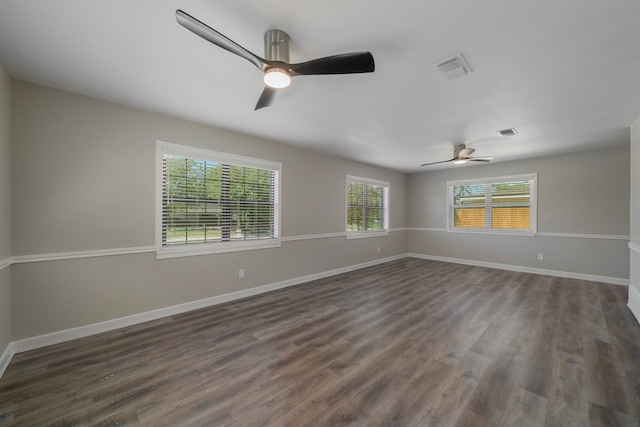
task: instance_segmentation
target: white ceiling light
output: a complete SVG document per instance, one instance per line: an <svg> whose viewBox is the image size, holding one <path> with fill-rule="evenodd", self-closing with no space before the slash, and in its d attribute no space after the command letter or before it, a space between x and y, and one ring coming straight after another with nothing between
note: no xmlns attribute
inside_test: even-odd
<svg viewBox="0 0 640 427"><path fill-rule="evenodd" d="M467 159L456 159L458 160L454 160L453 163L454 164L458 165L467 163Z"/></svg>
<svg viewBox="0 0 640 427"><path fill-rule="evenodd" d="M264 83L269 86L275 88L282 88L287 87L291 83L291 79L289 75L286 70L279 68L272 68L265 71L264 77Z"/></svg>

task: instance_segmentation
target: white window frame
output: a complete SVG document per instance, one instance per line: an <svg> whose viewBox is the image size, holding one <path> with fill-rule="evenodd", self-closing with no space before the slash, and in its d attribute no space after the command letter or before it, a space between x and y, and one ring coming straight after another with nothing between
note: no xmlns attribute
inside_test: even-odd
<svg viewBox="0 0 640 427"><path fill-rule="evenodd" d="M270 161L182 145L161 141L156 141L156 225L155 236L156 258L160 259L231 252L281 247L281 189L282 163ZM274 238L239 241L230 241L168 245L163 245L162 234L163 222L163 158L164 154L179 156L225 164L272 170L278 172L274 191L275 195L274 206Z"/></svg>
<svg viewBox="0 0 640 427"><path fill-rule="evenodd" d="M373 237L386 236L389 234L389 214L390 210L389 206L390 184L389 182L367 178L349 175L347 174L345 184L345 229L347 239L353 239ZM380 186L384 188L383 224L383 229L379 230L371 230L349 231L348 228L348 187L350 183L358 183L368 185Z"/></svg>
<svg viewBox="0 0 640 427"><path fill-rule="evenodd" d="M448 232L467 233L496 234L503 235L535 236L537 232L537 173L530 173L526 174L492 177L451 181L447 181L447 204L446 208L447 228ZM504 229L492 228L488 226L481 228L455 227L453 218L454 212L454 206L453 187L456 186L478 184L487 184L487 193L489 193L491 184L510 182L514 181L530 181L530 225L529 229ZM491 198L487 197L489 201L486 205L490 215L491 209ZM486 223L490 224L490 216L486 217Z"/></svg>

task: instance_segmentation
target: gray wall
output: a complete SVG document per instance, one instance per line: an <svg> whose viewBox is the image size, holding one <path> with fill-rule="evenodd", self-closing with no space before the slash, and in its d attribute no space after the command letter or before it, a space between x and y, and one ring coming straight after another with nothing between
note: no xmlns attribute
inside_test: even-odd
<svg viewBox="0 0 640 427"><path fill-rule="evenodd" d="M405 174L321 154L262 139L214 128L19 81L14 81L12 161L13 195L13 253L17 262L12 266L13 340L44 334L323 272L407 253ZM284 241L281 248L160 260L156 260L153 252L135 254L32 262L35 255L154 246L155 149L156 139L165 141L282 162L282 238L310 236L301 240ZM345 178L347 174L389 181L391 194L391 229L400 229L384 237L348 240L344 236L330 237L325 235L345 232ZM246 268L246 278L238 279L238 268Z"/></svg>
<svg viewBox="0 0 640 427"><path fill-rule="evenodd" d="M630 231L632 248L630 252L630 266L631 264L630 279L631 285L636 289L636 296L640 296L640 197L640 115L635 121L631 130L631 153L630 157L631 169L631 181L630 204L631 220ZM640 306L634 306L636 316L640 322Z"/></svg>
<svg viewBox="0 0 640 427"><path fill-rule="evenodd" d="M14 255L14 265L0 271L0 306L2 321L0 350L11 340L18 340L297 278L407 253L462 259L624 279L629 277L629 257L626 239L570 237L566 235L629 236L629 146L574 154L408 175L260 139L15 80L12 85L4 72L2 86L0 201L0 259ZM282 234L285 240L281 248L160 260L152 252L83 258L87 251L152 247L154 243L155 145L156 139L277 161L283 163ZM446 227L446 180L518 174L538 172L538 231L561 236L520 237L461 234L438 231ZM344 186L347 173L391 182L391 234L387 237L350 240L330 234L344 232ZM638 132L636 123L631 153L638 164ZM634 185L632 210L638 213L640 185ZM632 222L634 241L640 243L640 223ZM70 259L45 260L47 256L71 253ZM238 279L239 268L246 269L246 278ZM9 115L11 110L11 148L9 144ZM544 252L544 262L535 259L538 252ZM636 287L640 274L631 272Z"/></svg>
<svg viewBox="0 0 640 427"><path fill-rule="evenodd" d="M628 239L589 238L585 236L629 236L629 145L609 149L501 163L462 167L410 175L408 181L408 222L410 228L425 229L410 232L408 252L419 254L558 271L563 272L623 279L629 278ZM534 237L510 236L446 232L446 181L485 177L513 175L538 172L538 232L542 234ZM537 261L537 253L543 253L544 261ZM572 237L568 235L586 235L583 237ZM543 236L551 232L554 236Z"/></svg>
<svg viewBox="0 0 640 427"><path fill-rule="evenodd" d="M11 115L11 80L2 63L0 63L0 265L7 265L11 255L11 174L10 147L11 133L10 129ZM0 355L2 354L11 340L11 267L7 266L0 269Z"/></svg>

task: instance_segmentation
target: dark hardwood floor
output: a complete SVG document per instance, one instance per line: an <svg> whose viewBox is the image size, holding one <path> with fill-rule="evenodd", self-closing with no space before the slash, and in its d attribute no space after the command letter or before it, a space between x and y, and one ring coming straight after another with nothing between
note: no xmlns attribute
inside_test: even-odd
<svg viewBox="0 0 640 427"><path fill-rule="evenodd" d="M142 425L197 426L337 426L346 424L364 426L640 426L640 328L626 306L627 287L408 258L290 288L16 355L0 381L0 426Z"/></svg>

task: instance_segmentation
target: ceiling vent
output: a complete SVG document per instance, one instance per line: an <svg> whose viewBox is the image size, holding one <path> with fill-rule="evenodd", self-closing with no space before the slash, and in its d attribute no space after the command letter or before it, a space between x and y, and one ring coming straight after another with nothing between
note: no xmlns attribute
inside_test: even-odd
<svg viewBox="0 0 640 427"><path fill-rule="evenodd" d="M472 71L467 63L461 53L458 53L437 63L436 62L435 67L448 79L454 79L466 75Z"/></svg>
<svg viewBox="0 0 640 427"><path fill-rule="evenodd" d="M498 132L501 136L506 137L513 136L517 134L516 130L513 128L509 128L511 129L506 129L498 131Z"/></svg>

